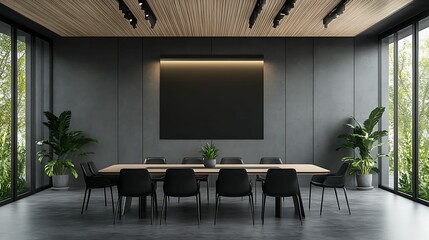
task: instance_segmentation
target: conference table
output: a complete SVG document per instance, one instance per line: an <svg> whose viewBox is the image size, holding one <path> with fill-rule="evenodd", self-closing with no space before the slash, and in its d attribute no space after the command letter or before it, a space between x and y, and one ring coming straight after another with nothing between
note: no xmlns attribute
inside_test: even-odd
<svg viewBox="0 0 429 240"><path fill-rule="evenodd" d="M168 168L192 168L196 175L217 175L220 169L232 169L236 168L245 169L249 175L264 175L270 168L291 169L295 169L298 175L317 175L326 174L330 172L329 170L312 164L217 164L215 168L206 168L201 164L115 164L99 170L99 173L105 175L118 175L121 169L147 169L150 174L157 175L165 173ZM280 197L275 197L275 217L281 217L282 202ZM295 211L298 212L299 208L297 200L294 199ZM128 198L129 201L125 204L129 209L131 198ZM305 217L304 208L301 207L301 212L303 217ZM299 199L301 205L303 207L301 195ZM143 205L146 206L145 199L143 199Z"/></svg>

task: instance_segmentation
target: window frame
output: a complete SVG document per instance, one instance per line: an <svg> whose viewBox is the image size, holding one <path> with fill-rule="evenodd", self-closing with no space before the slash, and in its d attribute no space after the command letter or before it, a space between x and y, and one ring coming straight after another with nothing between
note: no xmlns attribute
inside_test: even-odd
<svg viewBox="0 0 429 240"><path fill-rule="evenodd" d="M38 174L44 174L44 172L36 172L36 164L37 158L35 148L33 145L29 146L25 146L30 148L29 152L31 161L29 165L31 174L29 179L30 183L28 191L24 193L18 193L16 188L18 168L17 152L17 106L16 102L17 92L17 79L18 75L17 70L17 38L18 30L30 34L30 58L31 60L29 68L30 72L29 77L30 91L27 95L30 99L31 103L29 107L30 117L31 121L29 123L31 126L28 136L33 144L36 141L35 136L35 128L34 123L35 109L33 105L35 94L35 89L36 55L36 39L38 38L45 41L49 44L49 70L48 83L50 91L49 94L49 110L53 109L53 56L53 40L20 24L15 22L4 16L0 15L0 21L10 26L11 30L11 57L12 85L11 94L12 110L11 147L11 197L0 202L0 206L16 201L53 186L51 181L47 184L36 188L36 178Z"/></svg>

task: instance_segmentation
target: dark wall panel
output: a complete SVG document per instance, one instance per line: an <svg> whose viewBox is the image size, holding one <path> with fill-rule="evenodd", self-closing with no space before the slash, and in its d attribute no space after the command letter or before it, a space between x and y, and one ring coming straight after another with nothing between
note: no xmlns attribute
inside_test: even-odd
<svg viewBox="0 0 429 240"><path fill-rule="evenodd" d="M118 163L140 163L143 157L142 148L143 142L143 136L142 113L143 109L142 82L143 66L142 47L143 47L141 38L120 38L118 41Z"/></svg>
<svg viewBox="0 0 429 240"><path fill-rule="evenodd" d="M378 43L377 38L363 37L357 37L355 40L355 87L354 98L355 104L355 111L354 115L358 121L362 122L368 118L369 114L379 103L378 92L379 94L378 77ZM376 187L378 184L378 178L373 176L373 183ZM387 108L384 116L388 116ZM377 154L375 150L373 154Z"/></svg>
<svg viewBox="0 0 429 240"><path fill-rule="evenodd" d="M340 163L341 157L351 153L346 150L334 151L343 141L336 137L348 130L344 125L350 121L350 116L353 116L354 110L354 91L353 87L354 75L354 43L352 38L345 39L341 38L319 38L314 40L314 141L314 163L316 164L336 171Z"/></svg>
<svg viewBox="0 0 429 240"><path fill-rule="evenodd" d="M313 80L314 76L313 71L313 38L304 39L292 38L286 39L286 61L285 65L286 71L286 133L286 157L287 161L297 163L313 163Z"/></svg>
<svg viewBox="0 0 429 240"><path fill-rule="evenodd" d="M87 160L93 160L99 167L103 167L117 163L117 145L118 141L117 128L117 70L118 66L117 61L117 39L110 39L87 38L82 39L69 38L54 42L54 79L53 90L54 112L57 114L65 110L72 110L72 129L84 131L87 136L98 139L99 143L90 145L86 149L96 153L86 157L77 161L77 163ZM83 184L83 178L79 176L78 180L72 180L71 185ZM78 172L80 173L80 168L78 164L77 165Z"/></svg>

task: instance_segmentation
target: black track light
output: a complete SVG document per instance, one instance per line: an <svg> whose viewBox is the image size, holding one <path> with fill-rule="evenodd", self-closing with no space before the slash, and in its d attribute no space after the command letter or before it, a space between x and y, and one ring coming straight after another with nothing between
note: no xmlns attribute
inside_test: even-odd
<svg viewBox="0 0 429 240"><path fill-rule="evenodd" d="M147 1L148 0L138 0L140 6L142 10L144 10L145 21L146 20L148 20L150 24L151 28L154 28L156 24L157 19L154 13L150 7Z"/></svg>
<svg viewBox="0 0 429 240"><path fill-rule="evenodd" d="M332 22L335 19L345 11L345 7L346 3L350 0L342 0L335 8L331 10L329 14L323 18L323 24L326 29L331 21Z"/></svg>
<svg viewBox="0 0 429 240"><path fill-rule="evenodd" d="M262 9L264 4L265 4L266 0L257 0L255 6L249 19L249 28L252 28L258 16Z"/></svg>
<svg viewBox="0 0 429 240"><path fill-rule="evenodd" d="M134 29L137 27L137 20L136 18L128 7L123 0L118 0L119 6L119 10L121 10L124 15L124 18L128 20Z"/></svg>
<svg viewBox="0 0 429 240"><path fill-rule="evenodd" d="M296 0L286 0L282 7L276 16L273 21L273 27L276 28L279 24L283 17L289 14L292 8L293 10L294 6L294 5L296 1Z"/></svg>

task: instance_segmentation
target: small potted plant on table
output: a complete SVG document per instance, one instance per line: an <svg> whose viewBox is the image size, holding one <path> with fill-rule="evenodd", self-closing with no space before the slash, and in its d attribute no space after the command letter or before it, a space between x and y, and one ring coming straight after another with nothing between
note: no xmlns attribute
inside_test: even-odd
<svg viewBox="0 0 429 240"><path fill-rule="evenodd" d="M219 149L217 149L213 143L205 143L207 144L203 145L200 152L202 153L204 160L204 166L207 168L215 168L216 164L216 157L217 159Z"/></svg>

